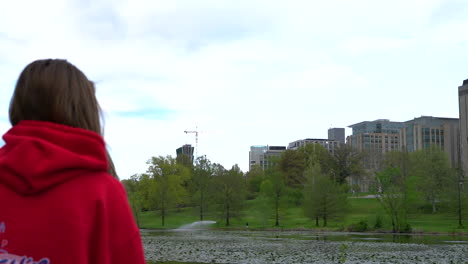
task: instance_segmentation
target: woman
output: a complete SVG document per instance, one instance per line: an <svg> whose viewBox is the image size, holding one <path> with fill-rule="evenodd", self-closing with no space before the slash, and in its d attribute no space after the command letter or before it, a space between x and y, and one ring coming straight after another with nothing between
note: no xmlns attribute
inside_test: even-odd
<svg viewBox="0 0 468 264"><path fill-rule="evenodd" d="M76 67L64 60L47 59L35 61L28 65L19 76L10 105L9 116L12 127L3 137L5 144L0 150L0 263L56 264L89 263L145 263L140 234L130 210L124 189L118 180L112 161L106 149L102 134L100 110L95 94L94 84Z"/></svg>

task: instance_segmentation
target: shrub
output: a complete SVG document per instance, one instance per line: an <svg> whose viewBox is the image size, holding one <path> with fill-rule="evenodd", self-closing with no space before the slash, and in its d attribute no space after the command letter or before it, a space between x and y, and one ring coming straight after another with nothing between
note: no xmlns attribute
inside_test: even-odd
<svg viewBox="0 0 468 264"><path fill-rule="evenodd" d="M368 230L368 221L366 220L362 220L358 222L358 223L350 225L348 228L348 231L355 232L363 232Z"/></svg>
<svg viewBox="0 0 468 264"><path fill-rule="evenodd" d="M288 203L291 205L296 206L300 206L302 203L304 198L302 190L294 189L290 189L287 195Z"/></svg>
<svg viewBox="0 0 468 264"><path fill-rule="evenodd" d="M379 229L382 228L383 224L382 216L380 215L376 215L376 217L374 227L375 229Z"/></svg>
<svg viewBox="0 0 468 264"><path fill-rule="evenodd" d="M400 229L400 233L410 233L412 232L412 228L410 224L409 223L406 223L402 224L402 225Z"/></svg>

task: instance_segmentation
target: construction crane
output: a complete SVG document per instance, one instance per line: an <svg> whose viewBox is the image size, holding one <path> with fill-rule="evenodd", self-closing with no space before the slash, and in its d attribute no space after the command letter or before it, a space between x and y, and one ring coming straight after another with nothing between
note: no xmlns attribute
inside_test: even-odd
<svg viewBox="0 0 468 264"><path fill-rule="evenodd" d="M194 133L196 138L196 144L195 148L196 152L196 157L198 157L198 134L199 132L197 127L196 126L196 130L192 131L185 130L184 133L188 134L189 133Z"/></svg>

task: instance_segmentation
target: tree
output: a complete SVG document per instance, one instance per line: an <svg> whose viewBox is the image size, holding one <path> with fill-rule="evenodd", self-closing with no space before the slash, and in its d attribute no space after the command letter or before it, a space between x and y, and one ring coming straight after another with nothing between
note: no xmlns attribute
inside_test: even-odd
<svg viewBox="0 0 468 264"><path fill-rule="evenodd" d="M282 153L280 160L278 164L279 170L283 173L286 185L293 188L301 188L305 182L304 174L305 164L305 153L295 150L290 150L288 149Z"/></svg>
<svg viewBox="0 0 468 264"><path fill-rule="evenodd" d="M142 211L143 205L143 201L141 193L139 179L139 175L135 174L130 177L130 179L123 180L121 181L125 188L127 193L129 203L136 220L137 224L137 226L140 226L140 212Z"/></svg>
<svg viewBox="0 0 468 264"><path fill-rule="evenodd" d="M136 183L136 190L139 194L141 201L142 210L154 210L156 207L156 181L149 176L151 175L144 173L146 174L138 174L133 176L138 183L137 185Z"/></svg>
<svg viewBox="0 0 468 264"><path fill-rule="evenodd" d="M307 169L305 174L307 179L306 185L304 187L304 209L305 215L312 219L316 219L316 224L318 227L318 221L319 217L323 219L323 226L327 226L328 220L332 218L336 218L345 213L347 206L347 197L343 187L331 179L329 175L324 174L321 169L319 164L313 164Z"/></svg>
<svg viewBox="0 0 468 264"><path fill-rule="evenodd" d="M265 178L265 174L262 168L258 165L253 165L249 171L245 175L248 194L248 199L254 199L260 191L260 186L262 182Z"/></svg>
<svg viewBox="0 0 468 264"><path fill-rule="evenodd" d="M451 184L455 177L449 163L446 153L441 148L434 146L411 153L410 157L411 159L411 174L417 178L417 189L423 196L425 200L431 204L433 214L437 212L437 204L443 201L444 195L449 192L455 192L454 188L448 188L457 185Z"/></svg>
<svg viewBox="0 0 468 264"><path fill-rule="evenodd" d="M186 191L183 185L189 177L189 170L184 166L180 164L177 164L176 160L170 156L164 157L161 156L157 157L152 157L148 162L149 166L148 173L155 182L156 184L156 203L161 212L161 222L163 227L165 224L165 218L168 210L173 206L183 202L183 200L186 196Z"/></svg>
<svg viewBox="0 0 468 264"><path fill-rule="evenodd" d="M353 175L359 175L364 173L363 161L364 155L363 153L356 151L351 147L346 145L342 145L335 150L333 156L333 163L334 163L332 171L335 181L341 184L345 183L348 178Z"/></svg>
<svg viewBox="0 0 468 264"><path fill-rule="evenodd" d="M200 221L203 221L205 212L207 207L209 186L213 173L213 168L211 163L205 156L201 156L197 158L193 173L191 184L193 194L192 198L195 204L195 205L199 207L199 213Z"/></svg>
<svg viewBox="0 0 468 264"><path fill-rule="evenodd" d="M262 197L266 197L268 202L273 205L275 214L275 226L279 226L279 212L281 204L286 192L286 187L284 182L282 173L280 171L273 169L269 169L266 173L266 180L263 181L260 188L261 190Z"/></svg>
<svg viewBox="0 0 468 264"><path fill-rule="evenodd" d="M446 187L446 191L445 195L447 208L450 213L456 215L457 219L458 228L464 228L463 219L468 218L468 189L466 185L466 182L463 176L463 172L460 167L453 170L450 180L445 183Z"/></svg>
<svg viewBox="0 0 468 264"><path fill-rule="evenodd" d="M417 204L419 204L419 195L417 191L417 177L411 174L411 167L412 167L410 154L404 148L404 151L394 151L386 153L383 163L381 171L376 173L376 177L378 188L376 191L377 197L384 209L390 217L392 221L392 226L393 232L405 232L410 231L410 226L408 223L408 214L411 209L417 208Z"/></svg>
<svg viewBox="0 0 468 264"><path fill-rule="evenodd" d="M377 193L377 198L391 219L392 227L392 232L406 232L410 230L409 225L407 222L407 218L408 210L412 195L410 193L413 185L413 178L407 177L404 173L404 167L402 168L400 163L400 166L390 166L377 173L377 178L379 186L379 189Z"/></svg>
<svg viewBox="0 0 468 264"><path fill-rule="evenodd" d="M261 224L264 229L271 215L271 201L264 192L260 192L256 199L254 201L254 205L255 209L254 214L255 217L260 220Z"/></svg>
<svg viewBox="0 0 468 264"><path fill-rule="evenodd" d="M322 172L326 174L330 173L334 168L335 162L334 158L331 153L320 144L307 144L297 150L302 153L303 153L304 157L304 173L310 165L317 164L320 166Z"/></svg>
<svg viewBox="0 0 468 264"><path fill-rule="evenodd" d="M214 193L214 199L217 203L225 221L225 225L229 227L231 218L239 214L244 202L245 196L245 186L244 182L243 173L240 169L237 164L232 167L228 172L220 165L216 164L214 167L213 189Z"/></svg>

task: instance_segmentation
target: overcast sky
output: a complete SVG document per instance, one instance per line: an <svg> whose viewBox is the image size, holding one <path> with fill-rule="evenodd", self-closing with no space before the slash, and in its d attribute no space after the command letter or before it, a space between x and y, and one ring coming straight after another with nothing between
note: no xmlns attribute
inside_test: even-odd
<svg viewBox="0 0 468 264"><path fill-rule="evenodd" d="M150 156L175 156L175 149L184 144L195 144L195 134L185 134L183 130L199 130L198 153L227 168L237 163L243 171L248 171L248 153L251 145L285 145L295 140L307 138L326 138L329 127L345 127L358 122L379 119L405 121L424 115L458 118L457 88L468 76L468 0L416 0L291 1L257 0L128 0L24 1L1 1L0 8L0 134L9 130L8 107L18 74L32 60L47 58L65 58L78 67L97 84L97 95L105 114L105 137L121 178L127 178L132 174L145 172Z"/></svg>

